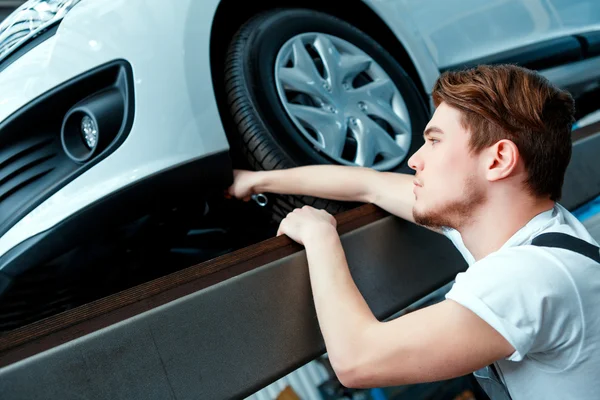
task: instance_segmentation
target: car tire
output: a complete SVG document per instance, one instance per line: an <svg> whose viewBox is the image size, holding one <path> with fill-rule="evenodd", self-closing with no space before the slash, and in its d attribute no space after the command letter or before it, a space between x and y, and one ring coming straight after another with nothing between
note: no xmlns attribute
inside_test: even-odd
<svg viewBox="0 0 600 400"><path fill-rule="evenodd" d="M291 118L281 94L283 89L279 86L276 65L282 50L290 40L304 34L318 33L328 39L336 40L373 61L370 65L374 65L386 74L402 99L404 109L410 122L403 137L406 154L402 161L382 170L408 173L412 173L406 161L423 143L422 133L429 117L428 109L415 84L402 67L385 49L369 36L343 20L324 13L303 9L284 9L265 12L250 19L240 28L230 43L225 64L225 85L229 109L239 135L239 147L251 169L268 170L283 169L306 165L325 164L342 164L344 160L334 159L312 142L306 134L302 135L300 126ZM358 205L353 203L321 199L308 196L270 194L271 212L277 221L294 209L307 204L334 214ZM318 140L317 135L313 131L313 139Z"/></svg>

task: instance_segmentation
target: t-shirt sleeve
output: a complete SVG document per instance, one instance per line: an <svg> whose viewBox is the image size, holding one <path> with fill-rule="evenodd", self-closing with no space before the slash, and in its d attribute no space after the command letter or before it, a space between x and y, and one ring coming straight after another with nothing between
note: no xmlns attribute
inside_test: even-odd
<svg viewBox="0 0 600 400"><path fill-rule="evenodd" d="M446 294L446 298L457 302L472 311L498 331L516 350L507 360L518 361L537 353L565 350L559 354L565 363L574 356L579 347L575 345L580 340L583 330L581 306L579 295L568 273L561 265L538 249L531 246L522 246L495 253L475 263L465 272L459 273L451 290Z"/></svg>

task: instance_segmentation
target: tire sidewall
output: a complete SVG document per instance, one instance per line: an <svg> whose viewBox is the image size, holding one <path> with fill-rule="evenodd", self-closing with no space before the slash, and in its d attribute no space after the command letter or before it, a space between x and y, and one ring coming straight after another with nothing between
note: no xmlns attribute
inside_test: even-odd
<svg viewBox="0 0 600 400"><path fill-rule="evenodd" d="M428 121L428 113L423 99L411 79L397 61L375 41L351 25L329 15L313 11L295 9L274 12L257 22L250 33L243 55L240 61L248 87L248 93L257 112L265 127L265 132L287 156L292 166L315 164L338 164L325 154L317 150L303 135L297 128L287 113L278 94L275 78L275 62L278 52L287 41L297 35L310 32L317 32L332 35L348 41L366 53L381 66L392 80L402 96L407 108L412 130L411 146L405 159L393 171L409 173L413 172L407 164L408 159L423 143L422 132Z"/></svg>

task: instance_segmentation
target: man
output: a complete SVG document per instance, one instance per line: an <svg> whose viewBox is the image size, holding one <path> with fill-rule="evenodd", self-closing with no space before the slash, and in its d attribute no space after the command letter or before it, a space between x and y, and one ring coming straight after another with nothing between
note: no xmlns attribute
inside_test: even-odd
<svg viewBox="0 0 600 400"><path fill-rule="evenodd" d="M268 172L236 171L229 195L247 200L251 194L262 192L311 195L323 198L374 203L393 214L446 235L470 264L466 272L459 273L444 301L385 323L377 321L353 282L336 229L335 219L324 211L306 207L292 211L280 224L278 235L284 234L305 246L317 314L330 360L339 379L347 387L375 387L450 379L473 372L487 372L479 381L494 397L520 399L592 399L600 394L600 310L597 305L600 294L600 263L589 257L564 248L533 246L531 241L544 232L560 232L582 239L587 246L598 245L584 228L558 201L560 197L564 175L571 156L571 131L574 109L573 98L530 70L504 64L442 74L432 91L436 110L424 132L426 143L407 161L416 175L377 172L371 169L336 166L308 166Z"/></svg>

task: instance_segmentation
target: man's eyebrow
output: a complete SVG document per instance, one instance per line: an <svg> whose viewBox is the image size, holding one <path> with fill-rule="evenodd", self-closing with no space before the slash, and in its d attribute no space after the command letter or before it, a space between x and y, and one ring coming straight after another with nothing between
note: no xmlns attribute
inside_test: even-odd
<svg viewBox="0 0 600 400"><path fill-rule="evenodd" d="M444 132L439 128L435 126L430 126L432 127L428 127L424 132L423 136L425 137L430 134L432 133L436 133L443 134Z"/></svg>

